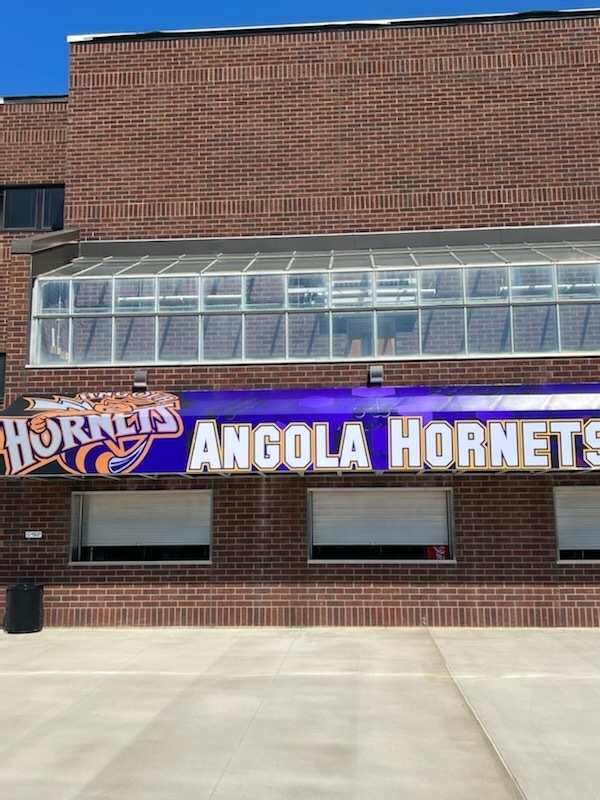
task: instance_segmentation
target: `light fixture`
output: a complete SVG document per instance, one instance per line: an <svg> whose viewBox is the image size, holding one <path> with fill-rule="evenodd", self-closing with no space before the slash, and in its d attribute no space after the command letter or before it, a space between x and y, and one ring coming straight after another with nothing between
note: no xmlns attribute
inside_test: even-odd
<svg viewBox="0 0 600 800"><path fill-rule="evenodd" d="M384 370L383 365L369 365L368 378L368 386L379 386L383 385L384 379Z"/></svg>
<svg viewBox="0 0 600 800"><path fill-rule="evenodd" d="M134 371L133 377L132 388L133 391L146 391L148 387L148 371L143 369L139 369Z"/></svg>

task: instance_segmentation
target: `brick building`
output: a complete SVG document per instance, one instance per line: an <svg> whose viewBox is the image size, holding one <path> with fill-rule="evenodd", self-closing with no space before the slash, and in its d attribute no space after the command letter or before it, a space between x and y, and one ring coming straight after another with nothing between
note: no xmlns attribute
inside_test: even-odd
<svg viewBox="0 0 600 800"><path fill-rule="evenodd" d="M592 11L72 38L68 97L6 98L0 106L0 248L4 409L0 417L0 582L34 581L44 584L47 625L367 624L388 625L598 625L600 406L597 359L600 348L600 186L597 147L600 13Z"/></svg>

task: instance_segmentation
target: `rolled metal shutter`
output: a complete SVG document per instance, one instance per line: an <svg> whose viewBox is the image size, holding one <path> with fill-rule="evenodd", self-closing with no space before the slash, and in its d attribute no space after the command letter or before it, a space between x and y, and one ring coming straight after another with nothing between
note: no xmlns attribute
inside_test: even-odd
<svg viewBox="0 0 600 800"><path fill-rule="evenodd" d="M314 546L362 545L449 545L449 516L448 512L449 492L445 490L384 490L356 489L352 490L313 490L312 495L312 533Z"/></svg>
<svg viewBox="0 0 600 800"><path fill-rule="evenodd" d="M82 528L81 541L83 546L167 545L187 545L210 544L211 524L211 491L187 491L112 492L90 493L82 496Z"/></svg>
<svg viewBox="0 0 600 800"><path fill-rule="evenodd" d="M555 513L557 536L559 550L586 549L600 549L600 487L556 487L554 491L555 501Z"/></svg>

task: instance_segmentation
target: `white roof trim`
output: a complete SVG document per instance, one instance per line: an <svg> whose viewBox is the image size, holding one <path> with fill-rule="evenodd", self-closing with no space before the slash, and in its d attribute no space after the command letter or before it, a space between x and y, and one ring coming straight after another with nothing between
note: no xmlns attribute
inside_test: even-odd
<svg viewBox="0 0 600 800"><path fill-rule="evenodd" d="M104 38L134 37L152 34L165 35L234 33L267 30L288 30L312 28L316 29L334 26L387 26L405 23L422 23L442 22L452 20L483 20L493 18L502 18L521 17L528 12L503 12L471 15L457 15L422 17L409 17L374 20L361 20L329 21L298 23L285 23L247 26L165 30L134 32L93 33L67 36L67 42L72 43L87 42ZM567 14L600 12L600 7L565 9L551 9L546 13ZM531 12L534 19L536 12Z"/></svg>

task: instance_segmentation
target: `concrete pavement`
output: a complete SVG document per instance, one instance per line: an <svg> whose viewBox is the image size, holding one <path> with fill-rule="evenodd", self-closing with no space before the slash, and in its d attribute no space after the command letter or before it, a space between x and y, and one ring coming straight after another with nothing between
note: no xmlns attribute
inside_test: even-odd
<svg viewBox="0 0 600 800"><path fill-rule="evenodd" d="M512 800L596 800L600 793L598 758L600 735L600 630L576 629L170 629L46 629L37 634L0 636L0 785L3 800L360 800Z"/></svg>

